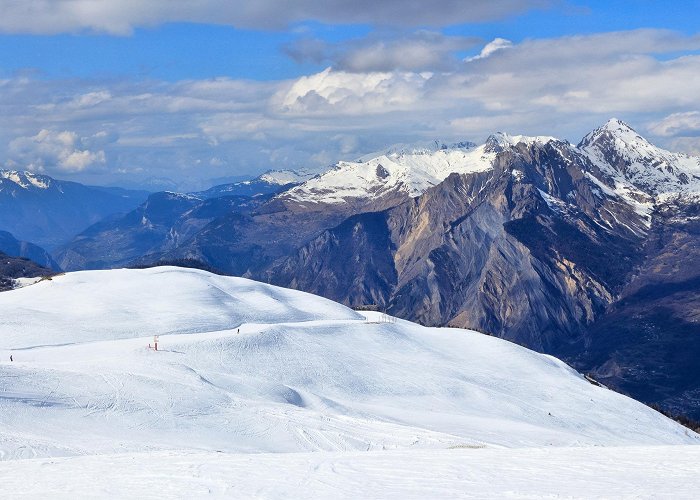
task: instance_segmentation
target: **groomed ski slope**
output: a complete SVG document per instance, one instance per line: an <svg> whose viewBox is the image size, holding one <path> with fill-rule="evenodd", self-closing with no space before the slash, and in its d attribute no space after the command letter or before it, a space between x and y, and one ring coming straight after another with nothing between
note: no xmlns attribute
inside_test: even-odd
<svg viewBox="0 0 700 500"><path fill-rule="evenodd" d="M9 498L122 498L155 499L172 498L361 499L394 499L398 500L472 498L481 500L526 499L656 499L697 500L700 446L670 446L666 447L631 447L488 449L413 450L365 452L331 452L245 455L208 452L163 452L0 462L4 494Z"/></svg>
<svg viewBox="0 0 700 500"><path fill-rule="evenodd" d="M393 450L399 454L377 455L376 461L398 459L396 472L385 464L387 477L412 470L422 460L432 461L444 473L460 475L459 457L491 450L500 461L514 448L654 446L698 444L698 436L634 400L593 385L562 362L498 339L467 330L422 327L405 321L384 322L378 313L358 313L326 299L238 278L222 277L198 270L162 267L150 269L76 272L0 294L0 459L7 460L36 458L40 461L0 464L0 474L28 474L48 457L91 455L58 462L55 471L76 468L99 471L107 467L112 458L98 455L123 454L113 460L148 468L151 459L197 474L201 464L222 457L238 470L252 470L257 459L239 454L272 453L263 460L304 468L326 463L312 452L330 452L331 461L346 462L344 453L354 453L367 468L375 456L364 452ZM147 348L155 333L160 335L159 352ZM48 475L56 481L86 481L79 476L64 478ZM246 479L253 489L253 475Z"/></svg>

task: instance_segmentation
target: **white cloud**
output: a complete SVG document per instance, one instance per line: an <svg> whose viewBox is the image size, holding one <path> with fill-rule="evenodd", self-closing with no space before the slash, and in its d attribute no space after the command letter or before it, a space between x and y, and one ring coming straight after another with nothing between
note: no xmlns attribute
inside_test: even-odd
<svg viewBox="0 0 700 500"><path fill-rule="evenodd" d="M377 114L411 109L416 117L430 111L424 120L438 122L483 117L492 123L494 115L506 127L531 126L533 114L540 113L542 125L558 118L577 114L606 116L612 114L660 114L674 108L696 106L700 87L700 56L690 55L662 60L652 54L700 48L700 37L688 37L665 31L642 30L629 32L528 41L515 45L503 41L487 44L480 57L465 61L462 67L454 72L425 74L394 72L357 74L331 70L297 80L282 99L283 109L321 115L363 113ZM526 115L528 121L518 121Z"/></svg>
<svg viewBox="0 0 700 500"><path fill-rule="evenodd" d="M29 137L18 137L11 141L8 149L13 163L22 165L29 170L41 172L75 174L94 167L102 168L106 162L106 156L104 150L91 150L86 148L85 143L90 142L102 142L107 135L106 133L98 133L92 138L81 138L73 131L51 131L43 128L36 135Z"/></svg>
<svg viewBox="0 0 700 500"><path fill-rule="evenodd" d="M665 137L678 136L696 136L700 135L700 111L689 111L671 114L656 122L654 122L648 127L651 132L657 135Z"/></svg>
<svg viewBox="0 0 700 500"><path fill-rule="evenodd" d="M458 60L453 53L471 48L478 43L478 39L473 37L447 36L437 32L421 30L407 35L383 37L375 35L361 39L332 44L313 39L299 39L285 47L285 51L298 62L330 63L336 70L362 73L396 71L443 71L454 70Z"/></svg>
<svg viewBox="0 0 700 500"><path fill-rule="evenodd" d="M425 74L389 72L351 73L333 70L329 68L322 72L297 79L291 86L278 96L282 112L302 114L373 114L414 107L422 94L422 86L430 76Z"/></svg>
<svg viewBox="0 0 700 500"><path fill-rule="evenodd" d="M175 82L143 81L98 82L79 80L55 81L23 77L0 80L0 106L5 126L0 129L0 164L12 160L20 167L40 168L57 173L73 173L93 182L121 183L119 175L164 177L198 180L225 175L253 174L271 168L325 165L329 160L379 150L387 144L437 138L481 140L494 131L563 137L573 141L612 116L618 116L642 131L650 131L650 139L665 147L695 151L698 122L698 96L700 92L700 55L693 54L700 46L700 38L655 29L624 32L484 45L480 58L460 62L450 71L421 72L404 70L357 72L329 69L289 81L244 81L224 78Z"/></svg>
<svg viewBox="0 0 700 500"><path fill-rule="evenodd" d="M501 38L496 38L490 42L483 47L480 53L476 56L466 59L465 62L481 59L488 57L500 50L506 49L512 47L513 43L509 40Z"/></svg>
<svg viewBox="0 0 700 500"><path fill-rule="evenodd" d="M671 150L684 152L688 154L700 157L700 137L697 136L693 137L680 137L676 138L671 141L669 146Z"/></svg>
<svg viewBox="0 0 700 500"><path fill-rule="evenodd" d="M0 32L46 34L89 31L127 36L135 27L152 26L170 22L186 22L230 25L247 28L283 28L292 23L308 20L337 24L362 23L401 26L440 26L497 19L520 13L535 8L546 8L558 2L551 0L443 0L437 5L429 2L396 0L327 0L320 2L313 0L296 0L292 2L285 0L147 0L0 0Z"/></svg>

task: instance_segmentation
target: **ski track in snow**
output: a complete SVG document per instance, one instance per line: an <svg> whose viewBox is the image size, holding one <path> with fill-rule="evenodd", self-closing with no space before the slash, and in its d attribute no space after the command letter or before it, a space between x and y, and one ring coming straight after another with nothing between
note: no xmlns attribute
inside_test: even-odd
<svg viewBox="0 0 700 500"><path fill-rule="evenodd" d="M671 446L622 448L468 449L410 451L305 453L238 455L212 452L208 453L166 452L13 461L0 463L0 474L3 478L3 496L14 498L202 498L324 498L333 499L356 498L415 499L434 498L521 499L561 498L572 499L648 498L697 499L700 447Z"/></svg>
<svg viewBox="0 0 700 500"><path fill-rule="evenodd" d="M422 327L405 321L382 322L380 313L358 313L323 298L241 279L216 276L202 271L168 268L78 272L0 294L0 464L4 490L28 495L113 496L198 496L205 494L275 497L355 497L365 483L367 496L396 498L450 496L535 497L541 492L526 476L542 467L555 467L563 480L548 478L557 495L585 491L604 496L605 488L576 490L588 473L612 482L621 460L621 475L668 474L670 486L687 478L700 448L678 446L667 449L686 457L667 470L658 469L662 459L650 446L698 444L700 437L635 401L590 383L563 362L504 341L467 330ZM635 496L645 484L655 491L665 485L622 480L621 495ZM160 335L159 352L147 348L155 333Z"/></svg>

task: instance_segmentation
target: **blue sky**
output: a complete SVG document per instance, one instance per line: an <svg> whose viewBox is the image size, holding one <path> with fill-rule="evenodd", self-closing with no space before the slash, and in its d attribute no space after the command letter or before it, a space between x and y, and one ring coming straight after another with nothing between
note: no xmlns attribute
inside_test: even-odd
<svg viewBox="0 0 700 500"><path fill-rule="evenodd" d="M299 76L324 69L323 64L299 64L288 57L281 48L298 38L310 35L333 43L365 36L374 30L383 28L369 25L329 25L316 22L302 22L291 25L286 29L268 30L239 29L229 25L170 23L148 28L135 28L133 34L119 36L95 33L46 35L0 34L0 70L4 76L32 73L41 78L111 78L115 77L154 78L170 81L197 78L227 77L266 80L274 80ZM700 16L688 14L694 9L700 10L700 1L671 2L636 0L563 3L548 9L537 9L492 21L441 27L440 32L451 35L475 36L487 41L499 37L518 42L528 38L545 38L646 28L667 28L689 34L697 33Z"/></svg>
<svg viewBox="0 0 700 500"><path fill-rule="evenodd" d="M481 140L494 131L554 135L575 140L613 115L626 120L641 133L665 147L695 153L700 152L700 70L700 2L540 0L405 2L397 0L330 0L320 7L310 0L245 2L216 0L186 1L117 2L110 0L27 0L22 3L0 0L0 106L4 110L0 132L0 165L101 184L153 183L154 187L200 188L217 180L254 175L270 168L318 167L394 143L438 138Z"/></svg>

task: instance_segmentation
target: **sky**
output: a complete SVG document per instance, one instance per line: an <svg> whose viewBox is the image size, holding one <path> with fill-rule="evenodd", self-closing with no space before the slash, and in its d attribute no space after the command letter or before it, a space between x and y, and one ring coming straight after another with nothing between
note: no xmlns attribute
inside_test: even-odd
<svg viewBox="0 0 700 500"><path fill-rule="evenodd" d="M675 1L637 0L353 0L256 0L0 0L0 168L27 170L90 184L194 191L224 182L253 177L270 169L317 169L395 144L429 140L481 142L493 132L560 137L574 142L612 117L621 118L654 144L676 151L700 155L700 0Z"/></svg>

